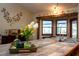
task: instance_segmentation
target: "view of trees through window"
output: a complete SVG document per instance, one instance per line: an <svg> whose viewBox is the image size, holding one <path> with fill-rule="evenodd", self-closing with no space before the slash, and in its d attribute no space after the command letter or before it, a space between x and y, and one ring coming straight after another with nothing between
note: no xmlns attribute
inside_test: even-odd
<svg viewBox="0 0 79 59"><path fill-rule="evenodd" d="M43 21L43 34L52 34L52 21Z"/></svg>
<svg viewBox="0 0 79 59"><path fill-rule="evenodd" d="M57 21L56 25L57 23L56 32L57 30L56 34L61 34L66 35L67 33L67 20L57 20ZM53 28L52 21L50 20L43 20L43 25L42 30L43 28L43 34L54 34L52 32ZM77 21L73 21L72 24L72 37L77 37Z"/></svg>
<svg viewBox="0 0 79 59"><path fill-rule="evenodd" d="M65 20L58 20L57 23L57 34L67 34L67 21Z"/></svg>

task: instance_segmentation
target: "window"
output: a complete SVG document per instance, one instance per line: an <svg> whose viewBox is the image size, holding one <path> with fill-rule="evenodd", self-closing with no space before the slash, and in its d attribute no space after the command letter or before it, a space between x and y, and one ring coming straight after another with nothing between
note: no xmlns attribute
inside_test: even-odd
<svg viewBox="0 0 79 59"><path fill-rule="evenodd" d="M52 34L52 21L43 21L43 34Z"/></svg>
<svg viewBox="0 0 79 59"><path fill-rule="evenodd" d="M58 20L57 23L57 34L67 34L67 21L65 20Z"/></svg>
<svg viewBox="0 0 79 59"><path fill-rule="evenodd" d="M72 33L71 31L72 36L70 37L75 38L77 38L77 20L72 20L71 23L72 21L71 27L72 31L71 29Z"/></svg>

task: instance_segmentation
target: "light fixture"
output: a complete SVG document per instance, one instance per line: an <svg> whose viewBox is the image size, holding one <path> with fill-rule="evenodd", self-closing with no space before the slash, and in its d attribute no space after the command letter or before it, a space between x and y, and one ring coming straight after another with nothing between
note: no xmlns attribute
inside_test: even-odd
<svg viewBox="0 0 79 59"><path fill-rule="evenodd" d="M63 14L63 12L59 6L58 2L54 7L53 5L52 11L53 15L58 15Z"/></svg>

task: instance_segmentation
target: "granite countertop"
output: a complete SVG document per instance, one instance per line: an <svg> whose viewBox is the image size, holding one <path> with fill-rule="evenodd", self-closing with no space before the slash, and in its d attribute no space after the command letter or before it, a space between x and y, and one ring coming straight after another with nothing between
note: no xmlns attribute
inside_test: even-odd
<svg viewBox="0 0 79 59"><path fill-rule="evenodd" d="M2 56L63 56L63 55L66 55L70 50L74 49L78 45L78 43L57 42L53 40L35 40L35 41L30 41L35 44L37 47L39 47L39 48L37 49L37 52L34 52L34 53L19 53L19 54L9 54L9 49L11 44L4 44L4 45L0 45L0 55L2 55ZM40 47L39 46L40 46Z"/></svg>

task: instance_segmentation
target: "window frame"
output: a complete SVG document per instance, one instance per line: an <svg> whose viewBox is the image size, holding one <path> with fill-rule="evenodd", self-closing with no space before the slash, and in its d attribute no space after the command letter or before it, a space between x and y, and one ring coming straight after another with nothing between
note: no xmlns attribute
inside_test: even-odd
<svg viewBox="0 0 79 59"><path fill-rule="evenodd" d="M66 19L57 19L56 22L56 35L59 36L60 35L67 36L68 28L68 20ZM57 24L58 21L67 21L66 33L67 34L57 34L57 27L58 29ZM63 28L64 28L64 27L63 26Z"/></svg>
<svg viewBox="0 0 79 59"><path fill-rule="evenodd" d="M78 37L78 18L72 18L74 19L70 19L70 29L71 27L70 32L70 36L72 39L72 21L77 21L77 39Z"/></svg>
<svg viewBox="0 0 79 59"><path fill-rule="evenodd" d="M42 35L49 35L53 36L53 20L47 19L49 20L42 20ZM52 33L50 34L43 34L43 21L51 21L52 23L52 28L51 26Z"/></svg>

